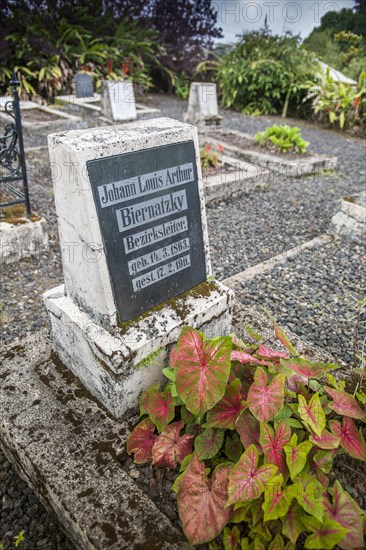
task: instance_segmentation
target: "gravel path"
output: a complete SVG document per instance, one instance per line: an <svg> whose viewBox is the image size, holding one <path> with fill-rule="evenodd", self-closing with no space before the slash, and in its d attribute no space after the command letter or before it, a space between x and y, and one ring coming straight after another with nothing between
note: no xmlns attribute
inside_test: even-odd
<svg viewBox="0 0 366 550"><path fill-rule="evenodd" d="M214 273L218 279L224 279L321 234L326 230L342 196L351 195L363 189L365 180L365 147L360 141L296 121L303 129L303 136L311 142L309 152L326 153L339 156L339 175L329 174L297 180L277 176L265 192L254 192L207 209L209 233ZM244 285L238 296L245 303L266 305L282 323L301 335L327 348L338 358L348 361L352 360L352 338L355 328L348 320L354 309L354 304L347 291L359 298L365 295L365 273L366 247L342 240L322 248L304 252L299 257ZM62 283L62 271L51 180L46 148L30 150L27 156L31 192L34 209L48 220L50 250L37 257L4 268L1 285L0 324L3 341L7 342L49 326L41 296L44 291ZM53 523L27 485L20 479L0 451L0 542L4 541L8 549L14 536L25 529L28 548L66 549L70 547L64 536ZM275 117L245 117L233 112L224 112L224 126L252 134L278 121ZM149 103L160 107L163 115L182 120L187 103L165 96L153 96ZM38 140L26 139L27 147L37 146Z"/></svg>

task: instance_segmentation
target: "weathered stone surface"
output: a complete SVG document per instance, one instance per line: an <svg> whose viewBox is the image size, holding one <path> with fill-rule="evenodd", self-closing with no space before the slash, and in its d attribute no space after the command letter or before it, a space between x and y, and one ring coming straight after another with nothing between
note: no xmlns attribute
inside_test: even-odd
<svg viewBox="0 0 366 550"><path fill-rule="evenodd" d="M198 185L207 273L211 273L206 222L205 201L199 159L199 149L197 131L194 127L171 119L161 118L119 126L98 128L49 135L49 148L62 255L66 294L99 321L115 325L117 321L116 309L100 231L95 204L87 171L85 167L88 160L171 144L192 140L194 142L198 174Z"/></svg>
<svg viewBox="0 0 366 550"><path fill-rule="evenodd" d="M188 104L188 110L184 117L185 121L202 127L211 126L217 126L221 124L222 117L218 115L218 108L216 87L216 83L206 83L192 82L190 86L190 90Z"/></svg>
<svg viewBox="0 0 366 550"><path fill-rule="evenodd" d="M121 81L102 81L101 106L101 112L103 116L109 120L117 122L132 121L137 118L135 99L134 93L133 82L128 80Z"/></svg>
<svg viewBox="0 0 366 550"><path fill-rule="evenodd" d="M162 371L169 347L176 342L183 326L190 325L203 331L210 338L230 332L232 308L234 293L218 282L202 284L178 298L171 300L163 307L156 308L136 321L128 322L113 330L106 330L95 322L93 318L83 311L65 294L63 285L46 293L44 297L46 307L50 316L53 336L53 347L65 363L82 381L92 394L100 400L116 418L123 418L135 405L142 391L162 379Z"/></svg>
<svg viewBox="0 0 366 550"><path fill-rule="evenodd" d="M2 260L7 263L12 263L26 257L40 255L44 250L48 248L48 240L47 225L45 219L40 219L34 222L24 217L25 223L17 225L12 223L0 222L0 256Z"/></svg>
<svg viewBox="0 0 366 550"><path fill-rule="evenodd" d="M340 209L333 217L331 223L330 232L334 234L346 235L352 238L364 240L366 237L366 191L356 196L345 198L341 201Z"/></svg>
<svg viewBox="0 0 366 550"><path fill-rule="evenodd" d="M46 507L55 517L69 538L82 550L159 549L188 549L183 537L123 470L118 460L117 453L123 447L129 432L130 424L115 422L81 385L68 369L59 362L44 339L44 334L5 349L1 355L0 378L0 444L7 458L15 464L21 476L27 481Z"/></svg>

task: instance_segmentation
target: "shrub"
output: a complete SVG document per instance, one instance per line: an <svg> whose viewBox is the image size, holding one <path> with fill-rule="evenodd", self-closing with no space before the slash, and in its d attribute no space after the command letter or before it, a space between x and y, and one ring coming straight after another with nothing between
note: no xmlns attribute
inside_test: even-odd
<svg viewBox="0 0 366 550"><path fill-rule="evenodd" d="M135 464L151 462L158 467L180 469L172 488L177 495L179 513L184 532L192 545L211 541L223 531L225 548L294 548L299 537L305 541L305 548L362 548L364 515L356 503L337 480L332 488L328 477L335 455L344 452L359 460L366 460L366 448L363 436L356 423L365 419L365 412L353 396L345 392L345 383L335 379L329 372L338 365L311 361L300 355L281 329L274 324L275 334L286 348L286 352L273 351L264 345L262 337L250 331L258 344L250 345L233 336L220 337L207 341L203 334L189 327L183 329L177 344L170 357L170 366L163 371L169 381L163 392L155 385L143 393L140 402L140 414L143 418L130 435L127 444L127 452L134 455ZM326 378L326 385L321 384L322 376Z"/></svg>
<svg viewBox="0 0 366 550"><path fill-rule="evenodd" d="M336 125L341 129L365 122L366 104L366 73L361 73L357 87L345 84L341 82L337 82L332 78L328 69L321 83L312 83L305 100L311 100L314 113L319 116L320 121L325 121L328 119L331 124Z"/></svg>
<svg viewBox="0 0 366 550"><path fill-rule="evenodd" d="M300 112L302 99L306 94L307 87L306 82L314 77L317 65L312 54L305 51L300 45L300 37L284 36L273 36L263 31L244 34L231 50L215 61L203 63L198 67L198 71L210 69L215 71L218 85L221 92L222 102L224 106L242 111L247 114L274 114L283 112L285 116L289 107L295 112Z"/></svg>
<svg viewBox="0 0 366 550"><path fill-rule="evenodd" d="M297 152L301 154L305 153L309 145L309 142L302 139L300 127L291 127L287 125L276 125L276 124L262 132L258 132L255 136L256 141L262 146L281 151L282 153L291 152Z"/></svg>

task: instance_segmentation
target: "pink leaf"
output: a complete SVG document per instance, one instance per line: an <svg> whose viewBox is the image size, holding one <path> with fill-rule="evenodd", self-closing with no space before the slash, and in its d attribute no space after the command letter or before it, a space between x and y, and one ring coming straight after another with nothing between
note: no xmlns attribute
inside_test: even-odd
<svg viewBox="0 0 366 550"><path fill-rule="evenodd" d="M231 361L238 361L244 364L263 365L267 363L254 357L250 354L240 351L231 351Z"/></svg>
<svg viewBox="0 0 366 550"><path fill-rule="evenodd" d="M127 440L127 450L128 454L134 453L134 462L137 464L142 464L148 462L152 459L152 448L156 439L156 435L154 434L155 426L149 418L146 418L139 423L134 429Z"/></svg>
<svg viewBox="0 0 366 550"><path fill-rule="evenodd" d="M287 353L274 351L270 349L263 345L260 345L257 351L256 350L256 354L263 358L276 362L279 362L281 358L288 359L288 355L286 354Z"/></svg>
<svg viewBox="0 0 366 550"><path fill-rule="evenodd" d="M178 435L184 426L184 421L180 421L171 424L165 428L161 434L156 439L152 449L153 464L160 467L175 468L184 458L186 456L191 453L193 444L194 436L186 434L182 436Z"/></svg>
<svg viewBox="0 0 366 550"><path fill-rule="evenodd" d="M153 392L158 391L159 387L158 383L157 385L153 386L142 392L140 399L140 416L147 414L148 414L149 402L150 396Z"/></svg>
<svg viewBox="0 0 366 550"><path fill-rule="evenodd" d="M216 468L210 480L206 475L204 463L199 461L195 453L184 475L182 483L177 497L179 514L184 532L191 544L203 544L208 542L218 536L228 521L233 507L226 506L228 491L229 472L232 465L221 464Z"/></svg>
<svg viewBox="0 0 366 550"><path fill-rule="evenodd" d="M207 420L204 426L207 427L214 428L235 429L236 422L240 415L247 407L246 402L242 400L241 389L241 383L239 379L235 379L226 389L224 397L207 413Z"/></svg>
<svg viewBox="0 0 366 550"><path fill-rule="evenodd" d="M348 417L343 417L342 426L339 421L333 420L328 421L332 433L341 439L341 446L353 457L360 460L366 461L366 445L361 430L357 431L356 425L352 419Z"/></svg>
<svg viewBox="0 0 366 550"><path fill-rule="evenodd" d="M338 547L348 550L360 549L364 548L364 537L363 530L362 511L356 503L347 492L343 490L342 486L339 481L335 481L333 491L333 502L331 503L327 501L325 502L326 514L330 519L334 519L345 528L351 531L338 543Z"/></svg>
<svg viewBox="0 0 366 550"><path fill-rule="evenodd" d="M230 372L231 365L230 357L232 342L230 337L219 337L207 342L204 335L189 327L184 327L178 340L175 365L175 370L177 378L176 384L177 392L185 404L188 410L196 416L201 416L210 409L223 397Z"/></svg>
<svg viewBox="0 0 366 550"><path fill-rule="evenodd" d="M316 379L321 377L324 371L324 367L323 364L317 364L308 360L301 358L293 358L285 362L286 366L298 374L307 378L314 378Z"/></svg>
<svg viewBox="0 0 366 550"><path fill-rule="evenodd" d="M284 390L285 376L281 374L276 375L271 382L267 385L267 373L260 367L258 367L255 374L254 380L249 389L247 399L250 410L257 419L262 422L267 422L273 419L280 411L283 407L284 401Z"/></svg>
<svg viewBox="0 0 366 550"><path fill-rule="evenodd" d="M175 413L175 400L171 394L170 386L168 385L162 394L155 386L149 394L148 399L148 411L150 419L152 420L160 432L173 420Z"/></svg>
<svg viewBox="0 0 366 550"><path fill-rule="evenodd" d="M252 444L254 444L258 452L262 453L261 446L259 442L260 430L260 424L258 420L248 411L244 411L236 424L236 430L238 433L245 449L246 449Z"/></svg>
<svg viewBox="0 0 366 550"><path fill-rule="evenodd" d="M276 465L278 468L278 473L287 474L286 459L284 450L284 446L291 440L291 428L286 423L286 421L283 421L278 424L275 434L273 429L269 424L261 423L260 428L260 437L259 441L265 456L265 462Z"/></svg>
<svg viewBox="0 0 366 550"><path fill-rule="evenodd" d="M322 432L321 436L314 434L310 435L309 439L316 445L320 448L326 450L330 450L337 449L340 444L340 438L335 435L324 429Z"/></svg>
<svg viewBox="0 0 366 550"><path fill-rule="evenodd" d="M326 386L324 388L329 395L333 398L333 402L329 403L329 407L337 413L337 414L346 416L357 419L362 419L366 417L366 413L360 407L355 399L349 394L345 392L336 390Z"/></svg>
<svg viewBox="0 0 366 550"><path fill-rule="evenodd" d="M277 471L277 466L270 464L266 464L262 466L258 467L258 453L254 445L250 445L241 457L237 464L234 465L230 473L229 480L229 489L228 504L233 504L237 502L241 502L247 500L252 500L258 498L263 492L267 483L271 480Z"/></svg>

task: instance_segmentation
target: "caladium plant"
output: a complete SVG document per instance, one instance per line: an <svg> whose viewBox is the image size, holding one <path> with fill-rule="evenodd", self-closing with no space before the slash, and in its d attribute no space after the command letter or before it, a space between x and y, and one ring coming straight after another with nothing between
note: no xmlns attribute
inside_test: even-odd
<svg viewBox="0 0 366 550"><path fill-rule="evenodd" d="M174 468L178 474L172 488L177 495L178 509L184 532L192 545L206 543L221 535L220 549L294 549L300 536L306 548L329 548L360 549L364 547L365 515L337 480L332 487L328 476L335 456L342 452L366 462L366 448L363 431L366 414L361 391L351 395L345 391L345 384L328 372L337 368L336 364L316 362L298 354L290 340L273 320L275 337L279 342L274 351L254 330L248 329L251 345L233 335L207 340L203 334L189 327L185 327L170 357L170 365L163 371L169 380L163 389L155 385L142 393L140 404L140 420L127 441L127 452L133 455L136 465L151 462L156 467ZM219 548L214 541L211 548ZM325 378L328 385L321 385Z"/></svg>

